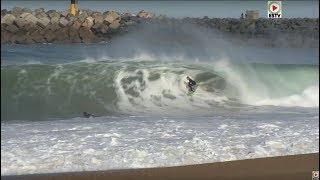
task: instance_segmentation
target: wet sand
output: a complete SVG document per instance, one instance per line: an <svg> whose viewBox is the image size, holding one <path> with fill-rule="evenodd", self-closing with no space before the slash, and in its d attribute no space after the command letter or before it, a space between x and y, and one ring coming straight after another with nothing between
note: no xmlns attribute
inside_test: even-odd
<svg viewBox="0 0 320 180"><path fill-rule="evenodd" d="M154 168L136 169L114 170L87 172L73 172L63 173L41 174L26 175L6 176L1 176L1 179L6 180L57 180L106 180L104 179L113 180L122 180L126 179L135 180L148 179L152 180L177 179L204 180L202 179L233 179L238 180L242 179L247 180L307 180L311 180L312 172L314 170L319 170L319 153L315 153L311 154L306 154L274 157L243 160L213 163L172 167Z"/></svg>

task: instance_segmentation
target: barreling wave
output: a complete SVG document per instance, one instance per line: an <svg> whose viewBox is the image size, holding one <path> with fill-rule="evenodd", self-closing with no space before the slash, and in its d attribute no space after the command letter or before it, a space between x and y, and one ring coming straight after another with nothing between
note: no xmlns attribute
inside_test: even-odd
<svg viewBox="0 0 320 180"><path fill-rule="evenodd" d="M214 63L197 63L153 61L128 61L111 60L107 61L95 61L79 62L55 65L39 64L14 65L2 66L1 71L1 120L16 119L38 119L47 118L78 117L84 110L100 115L138 115L142 114L175 115L201 114L227 110L229 107L260 106L269 105L280 106L319 107L318 65L279 65L257 64L233 64L225 60L221 60ZM186 88L184 83L186 75L192 76L200 85L193 97L186 96Z"/></svg>

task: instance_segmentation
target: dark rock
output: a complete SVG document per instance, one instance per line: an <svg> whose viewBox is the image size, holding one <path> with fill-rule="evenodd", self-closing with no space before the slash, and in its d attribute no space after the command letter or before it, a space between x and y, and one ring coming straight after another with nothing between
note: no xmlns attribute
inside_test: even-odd
<svg viewBox="0 0 320 180"><path fill-rule="evenodd" d="M136 24L136 22L131 20L127 20L129 21L124 21L124 24L127 26L131 26Z"/></svg>
<svg viewBox="0 0 320 180"><path fill-rule="evenodd" d="M6 9L2 9L1 12L1 16L3 16L7 14L8 12L8 10Z"/></svg>

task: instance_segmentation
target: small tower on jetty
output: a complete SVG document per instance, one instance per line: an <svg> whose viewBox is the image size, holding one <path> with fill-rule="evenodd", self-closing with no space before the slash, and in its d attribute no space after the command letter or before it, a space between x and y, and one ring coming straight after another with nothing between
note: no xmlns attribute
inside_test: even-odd
<svg viewBox="0 0 320 180"><path fill-rule="evenodd" d="M75 16L77 14L78 10L78 9L77 5L76 0L71 0L70 9L70 13Z"/></svg>
<svg viewBox="0 0 320 180"><path fill-rule="evenodd" d="M259 19L259 15L260 17L259 12L258 10L247 10L246 13L246 19L253 20Z"/></svg>

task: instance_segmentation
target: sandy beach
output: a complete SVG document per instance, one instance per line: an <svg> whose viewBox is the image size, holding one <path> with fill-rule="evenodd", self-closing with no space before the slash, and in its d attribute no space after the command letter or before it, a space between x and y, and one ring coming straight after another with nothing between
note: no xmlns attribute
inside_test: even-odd
<svg viewBox="0 0 320 180"><path fill-rule="evenodd" d="M151 179L155 180L159 179L242 179L251 180L256 179L263 180L267 180L271 179L275 180L279 179L283 180L287 179L294 180L307 180L311 179L311 174L313 170L319 170L319 153L314 153L312 154L307 154L286 156L263 158L244 160L233 161L183 166L174 167L154 168L139 169L117 170L101 171L91 172L78 172L62 173L44 174L30 175L8 176L2 176L1 179L8 180L37 180L48 179L53 180L57 179L66 180L64 179L73 180L93 180L112 179L116 180L129 179L133 180L138 179Z"/></svg>

